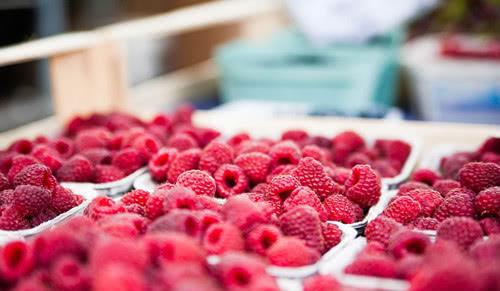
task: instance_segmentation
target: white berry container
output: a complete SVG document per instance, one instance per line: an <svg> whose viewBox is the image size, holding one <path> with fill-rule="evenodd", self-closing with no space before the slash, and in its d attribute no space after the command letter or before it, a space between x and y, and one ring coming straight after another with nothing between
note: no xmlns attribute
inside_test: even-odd
<svg viewBox="0 0 500 291"><path fill-rule="evenodd" d="M133 188L139 190L144 190L150 192L154 192L159 185L160 184L155 181L154 181L149 171L146 171L146 172L137 177L133 182Z"/></svg>
<svg viewBox="0 0 500 291"><path fill-rule="evenodd" d="M56 225L78 214L83 213L83 211L93 199L98 196L98 192L93 188L81 183L61 183L61 186L71 190L73 193L81 195L84 199L81 204L67 211L48 221L44 222L37 226L32 228L14 231L0 230L0 245L12 240L20 239L29 237L40 233L51 228Z"/></svg>
<svg viewBox="0 0 500 291"><path fill-rule="evenodd" d="M96 190L100 195L113 196L120 195L130 190L133 186L135 180L140 176L147 172L147 167L142 167L125 177L121 179L115 181L104 183L74 183L77 184L84 184L89 186Z"/></svg>
<svg viewBox="0 0 500 291"><path fill-rule="evenodd" d="M453 144L439 144L431 149L428 154L424 156L419 164L420 168L426 168L434 171L441 174L440 167L440 163L443 158L454 154L460 152L471 152L475 150L475 148L468 146Z"/></svg>

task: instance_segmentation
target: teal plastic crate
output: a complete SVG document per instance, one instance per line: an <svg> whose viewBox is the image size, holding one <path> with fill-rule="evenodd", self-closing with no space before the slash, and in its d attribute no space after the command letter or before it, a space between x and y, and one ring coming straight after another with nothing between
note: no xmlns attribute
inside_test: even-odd
<svg viewBox="0 0 500 291"><path fill-rule="evenodd" d="M380 37L366 44L358 45L339 44L324 48L314 48L296 31L286 31L277 34L266 42L258 43L239 41L231 43L217 50L216 59L221 75L221 93L224 101L247 99L298 102L306 102L321 110L333 110L351 114L355 114L381 108L386 108L393 105L397 78L398 55L402 34L399 30L385 36Z"/></svg>

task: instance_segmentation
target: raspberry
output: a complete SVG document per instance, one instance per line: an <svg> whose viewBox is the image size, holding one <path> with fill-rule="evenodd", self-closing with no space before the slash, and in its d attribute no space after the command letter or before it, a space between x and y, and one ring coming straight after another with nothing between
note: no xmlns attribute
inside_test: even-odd
<svg viewBox="0 0 500 291"><path fill-rule="evenodd" d="M338 134L332 139L332 152L333 162L341 165L344 164L349 154L356 151L361 148L365 145L364 139L356 133L352 131L345 131Z"/></svg>
<svg viewBox="0 0 500 291"><path fill-rule="evenodd" d="M197 169L199 163L201 150L197 149L191 149L180 153L175 158L172 162L169 169L167 173L168 181L171 183L175 183L179 175L184 172L193 169Z"/></svg>
<svg viewBox="0 0 500 291"><path fill-rule="evenodd" d="M171 164L178 154L177 150L173 148L164 148L159 150L156 154L152 156L151 160L148 163L148 167L153 178L155 180L159 182L163 182L167 180L167 174Z"/></svg>
<svg viewBox="0 0 500 291"><path fill-rule="evenodd" d="M17 208L12 206L8 206L1 212L0 219L0 230L17 230L30 228L30 223L20 212Z"/></svg>
<svg viewBox="0 0 500 291"><path fill-rule="evenodd" d="M108 144L112 137L112 133L103 128L95 128L93 129L88 129L80 131L76 136L74 140L77 151L81 151L92 148L106 148Z"/></svg>
<svg viewBox="0 0 500 291"><path fill-rule="evenodd" d="M45 189L40 187L29 185L22 185L16 187L13 194L14 198L13 202L13 206L18 210L21 215L33 216L38 214L43 209L47 207L49 203L51 197L51 193Z"/></svg>
<svg viewBox="0 0 500 291"><path fill-rule="evenodd" d="M415 228L422 230L437 230L438 224L439 226L439 222L437 219L430 217L419 217L412 223Z"/></svg>
<svg viewBox="0 0 500 291"><path fill-rule="evenodd" d="M11 241L3 246L0 250L0 273L3 279L10 281L14 281L29 273L34 266L34 256L33 251L30 245L25 242L21 241Z"/></svg>
<svg viewBox="0 0 500 291"><path fill-rule="evenodd" d="M116 181L121 179L125 177L125 175L123 171L118 168L114 166L108 165L97 165L95 168L95 173L94 182L97 183L104 183Z"/></svg>
<svg viewBox="0 0 500 291"><path fill-rule="evenodd" d="M292 175L299 181L302 186L307 186L311 188L320 198L320 199L324 199L330 195L337 193L342 193L343 189L340 185L336 184L328 175L325 170L322 164L312 158L302 158L297 167L292 171Z"/></svg>
<svg viewBox="0 0 500 291"><path fill-rule="evenodd" d="M252 141L245 141L238 146L237 149L236 154L237 156L248 153L252 153L256 152L266 154L268 154L271 146L264 142L251 140Z"/></svg>
<svg viewBox="0 0 500 291"><path fill-rule="evenodd" d="M403 196L397 198L390 203L388 207L384 210L383 215L393 219L398 222L403 224L407 224L411 222L415 219L422 214L422 208L420 204L415 200L408 196Z"/></svg>
<svg viewBox="0 0 500 291"><path fill-rule="evenodd" d="M32 153L32 156L36 158L38 160L43 164L51 169L52 172L56 172L62 165L62 161L57 152L51 148L46 145L37 145L34 149Z"/></svg>
<svg viewBox="0 0 500 291"><path fill-rule="evenodd" d="M305 159L305 157L309 157L313 158L318 161L322 162L326 161L324 150L319 147L320 146L312 145L306 145L302 150L302 155Z"/></svg>
<svg viewBox="0 0 500 291"><path fill-rule="evenodd" d="M396 264L394 260L387 256L383 255L378 255L374 254L374 255L361 256L357 258L350 264L345 268L344 272L348 274L362 275L367 276L373 276L385 278L396 278Z"/></svg>
<svg viewBox="0 0 500 291"><path fill-rule="evenodd" d="M0 150L0 172L6 176L8 178L7 174L8 174L10 167L11 169L13 158L17 156L17 154L16 153L3 150Z"/></svg>
<svg viewBox="0 0 500 291"><path fill-rule="evenodd" d="M440 169L444 178L449 179L456 179L459 171L463 166L471 161L472 157L470 153L456 153L452 155L444 158L440 162Z"/></svg>
<svg viewBox="0 0 500 291"><path fill-rule="evenodd" d="M228 290L269 290L270 289L254 289L252 287L259 279L268 278L266 271L266 267L265 263L255 256L240 253L230 252L221 256L221 260L217 267L217 273L224 287Z"/></svg>
<svg viewBox="0 0 500 291"><path fill-rule="evenodd" d="M309 137L309 135L306 131L299 129L293 129L291 130L287 130L283 132L281 136L281 140L289 140L293 141L297 143L305 142Z"/></svg>
<svg viewBox="0 0 500 291"><path fill-rule="evenodd" d="M495 153L491 152L485 152L487 153L482 154L480 158L480 161L483 162L487 162L491 163L500 164L500 154Z"/></svg>
<svg viewBox="0 0 500 291"><path fill-rule="evenodd" d="M260 255L265 256L268 250L278 239L282 237L280 229L273 225L267 224L263 224L256 227L256 228L249 232L246 239L246 248Z"/></svg>
<svg viewBox="0 0 500 291"><path fill-rule="evenodd" d="M369 207L377 203L381 194L381 181L379 176L372 170L370 166L366 165L356 165L352 170L351 175L345 183L346 190L345 195L352 201L358 204L362 207Z"/></svg>
<svg viewBox="0 0 500 291"><path fill-rule="evenodd" d="M381 255L386 254L386 245L385 247L382 243L375 241L368 241L366 245L358 254L358 256L371 255Z"/></svg>
<svg viewBox="0 0 500 291"><path fill-rule="evenodd" d="M8 189L6 190L0 191L0 207L2 206L6 206L12 204L14 197L14 190L12 189ZM1 210L0 213L1 215Z"/></svg>
<svg viewBox="0 0 500 291"><path fill-rule="evenodd" d="M500 234L500 222L498 218L487 217L480 220L479 222L483 230L483 231L486 235L499 234Z"/></svg>
<svg viewBox="0 0 500 291"><path fill-rule="evenodd" d="M480 216L497 215L500 211L500 186L496 186L498 187L493 187L482 190L476 197L474 203L476 211Z"/></svg>
<svg viewBox="0 0 500 291"><path fill-rule="evenodd" d="M55 288L59 290L87 290L90 286L90 274L88 274L86 269L82 266L80 262L73 257L69 256L65 256L58 259L51 268L50 275L51 281Z"/></svg>
<svg viewBox="0 0 500 291"><path fill-rule="evenodd" d="M207 230L204 236L203 241L203 245L207 252L211 254L221 254L230 251L238 251L244 249L244 241L241 234L240 230L235 226L230 223L217 223L210 226Z"/></svg>
<svg viewBox="0 0 500 291"><path fill-rule="evenodd" d="M319 252L323 251L324 247L324 239L322 233L321 222L317 212L312 208L308 206L298 206L280 216L280 228L285 235L293 236L304 240L307 246L317 250Z"/></svg>
<svg viewBox="0 0 500 291"><path fill-rule="evenodd" d="M477 261L481 263L489 261L500 260L500 236L493 236L485 240L478 240L472 245L470 249L470 253Z"/></svg>
<svg viewBox="0 0 500 291"><path fill-rule="evenodd" d="M483 153L489 152L500 153L500 138L498 137L491 137L486 140L483 143L478 149L476 152L480 154L485 154Z"/></svg>
<svg viewBox="0 0 500 291"><path fill-rule="evenodd" d="M42 266L49 266L60 257L65 255L69 255L82 260L86 258L87 252L85 243L91 243L82 241L89 238L87 237L80 237L77 232L70 228L70 227L74 226L68 223L68 227L65 228L61 227L52 229L44 232L35 237L33 244L33 251L35 255L37 265ZM89 229L88 225L85 229Z"/></svg>
<svg viewBox="0 0 500 291"><path fill-rule="evenodd" d="M371 164L371 161L369 157L365 154L361 152L354 152L356 153L351 153L348 157L345 162L345 165L350 168L354 167L355 165L370 164Z"/></svg>
<svg viewBox="0 0 500 291"><path fill-rule="evenodd" d="M75 145L73 141L72 140L65 137L59 137L50 142L50 144L49 144L52 148L56 150L60 157L64 159L70 158L75 152Z"/></svg>
<svg viewBox="0 0 500 291"><path fill-rule="evenodd" d="M391 140L377 139L374 144L375 149L379 150L382 156L398 162L402 165L406 162L406 160L410 154L411 150L411 146L407 143L401 140Z"/></svg>
<svg viewBox="0 0 500 291"><path fill-rule="evenodd" d="M138 169L143 166L144 162L140 155L139 151L135 149L131 148L126 148L117 152L114 156L112 160L112 165L120 169L127 175L131 174Z"/></svg>
<svg viewBox="0 0 500 291"><path fill-rule="evenodd" d="M75 194L70 190L58 185L54 190L50 201L50 208L54 210L58 213L63 213L79 205L81 202L77 199Z"/></svg>
<svg viewBox="0 0 500 291"><path fill-rule="evenodd" d="M295 143L291 141L284 141L279 143L278 143L270 148L269 153L271 160L272 168L280 165L297 164L301 158L301 151Z"/></svg>
<svg viewBox="0 0 500 291"><path fill-rule="evenodd" d="M335 182L341 185L344 185L351 173L351 170L346 168L339 167L335 167L330 171L329 175L334 181Z"/></svg>
<svg viewBox="0 0 500 291"><path fill-rule="evenodd" d="M44 165L38 164L34 164L26 167L22 170L15 176L13 184L14 186L27 185L31 185L41 187L49 191L53 190L57 183L56 179L52 174L50 169Z"/></svg>
<svg viewBox="0 0 500 291"><path fill-rule="evenodd" d="M21 155L17 155L12 158L10 169L8 170L7 177L10 183L13 183L16 175L27 166L39 163L39 161L34 158L30 156Z"/></svg>
<svg viewBox="0 0 500 291"><path fill-rule="evenodd" d="M200 229L203 234L208 228L210 226L213 224L222 222L223 221L222 217L218 212L211 210L201 210L196 212L197 217L200 222Z"/></svg>
<svg viewBox="0 0 500 291"><path fill-rule="evenodd" d="M389 240L387 248L388 252L392 254L396 259L399 259L411 255L420 255L424 254L427 248L431 243L431 242L427 235L409 230L404 230L393 234Z"/></svg>
<svg viewBox="0 0 500 291"><path fill-rule="evenodd" d="M204 261L205 257L204 251L194 239L184 234L172 232L164 232L160 233L146 234L142 241L146 248L146 252L149 256L149 260L155 265L162 261L165 262L195 262L200 263Z"/></svg>
<svg viewBox="0 0 500 291"><path fill-rule="evenodd" d="M211 174L213 174L218 168L224 164L228 164L232 162L234 153L232 148L226 143L216 140L214 140L205 147L201 153L200 158L199 166L200 170L204 170Z"/></svg>
<svg viewBox="0 0 500 291"><path fill-rule="evenodd" d="M308 265L312 264L319 259L320 255L317 251L306 246L306 244L301 240L297 238L293 237L281 237L268 249L267 253L267 257L270 263L277 266L292 267L296 267Z"/></svg>
<svg viewBox="0 0 500 291"><path fill-rule="evenodd" d="M200 222L196 214L189 210L183 209L173 209L168 213L158 218L149 226L148 231L149 233L171 231L180 232L193 237L198 237L200 233Z"/></svg>
<svg viewBox="0 0 500 291"><path fill-rule="evenodd" d="M165 200L165 199L164 195L155 193L155 194L150 195L146 203L145 210L145 216L148 218L152 220L164 214L165 212L164 206Z"/></svg>
<svg viewBox="0 0 500 291"><path fill-rule="evenodd" d="M411 281L411 291L445 290L478 290L478 278L475 277L475 268L468 262L459 261L453 268L450 268L450 264L446 263L442 263L435 266L424 268L415 274Z"/></svg>
<svg viewBox="0 0 500 291"><path fill-rule="evenodd" d="M479 223L470 218L464 217L452 217L446 219L439 224L437 231L437 235L438 239L442 239L454 241L463 248L466 249L476 241L482 238L483 234L481 227Z"/></svg>
<svg viewBox="0 0 500 291"><path fill-rule="evenodd" d="M241 168L252 184L253 183L255 185L262 182L265 182L270 169L271 162L271 158L267 155L262 153L257 152L248 153L239 155L234 161L235 164Z"/></svg>
<svg viewBox="0 0 500 291"><path fill-rule="evenodd" d="M410 197L419 203L421 207L421 214L425 216L432 216L436 208L443 202L443 198L439 192L429 189L416 189L407 193L406 196Z"/></svg>
<svg viewBox="0 0 500 291"><path fill-rule="evenodd" d="M198 148L198 144L196 140L191 136L189 134L183 133L176 133L169 138L166 145L169 148L173 148L179 151L182 151L194 148Z"/></svg>
<svg viewBox="0 0 500 291"><path fill-rule="evenodd" d="M95 173L95 168L93 164L89 160L84 157L80 155L76 155L64 163L62 167L57 171L57 177L60 181L75 182L89 182L93 180Z"/></svg>
<svg viewBox="0 0 500 291"><path fill-rule="evenodd" d="M394 177L398 175L399 173L398 167L394 166L394 161L385 159L379 159L374 161L371 165L374 170L381 176L385 178L386 177Z"/></svg>
<svg viewBox="0 0 500 291"><path fill-rule="evenodd" d="M337 221L348 224L353 223L357 221L357 217L354 208L358 206L356 205L347 198L342 195L335 194L330 196L323 201L326 211L328 215L328 219L333 221Z"/></svg>
<svg viewBox="0 0 500 291"><path fill-rule="evenodd" d="M264 195L267 191L269 187L269 184L265 183L260 183L258 184L252 188L251 192L256 194L260 194Z"/></svg>
<svg viewBox="0 0 500 291"><path fill-rule="evenodd" d="M100 228L106 233L112 236L125 239L130 238L136 238L140 235L145 233L148 221L147 219L138 214L132 213L120 213L115 215L105 217L99 221Z"/></svg>
<svg viewBox="0 0 500 291"><path fill-rule="evenodd" d="M138 190L134 190L127 193L121 198L121 202L126 205L128 205L137 204L145 207L150 196L150 193L146 191L137 189Z"/></svg>
<svg viewBox="0 0 500 291"><path fill-rule="evenodd" d="M459 188L456 188L449 191L448 191L444 197L446 198L455 195L460 194L464 194L468 196L472 199L473 199L476 197L476 193L473 191L467 188L463 187Z"/></svg>
<svg viewBox="0 0 500 291"><path fill-rule="evenodd" d="M164 193L164 198L165 202L164 204L165 210L169 211L170 210L179 208L184 209L188 209L193 210L197 208L197 196L195 192L190 189L183 187L177 186L167 191L158 191L154 194Z"/></svg>
<svg viewBox="0 0 500 291"><path fill-rule="evenodd" d="M105 266L118 264L132 267L135 271L135 272L144 270L148 263L148 258L144 255L145 251L145 246L132 240L110 237L104 237L96 242L94 246L90 249L89 260L89 264L91 271L102 270Z"/></svg>
<svg viewBox="0 0 500 291"><path fill-rule="evenodd" d="M310 143L318 146L322 148L329 149L332 147L332 144L330 139L326 137L317 135L315 136L310 137Z"/></svg>
<svg viewBox="0 0 500 291"><path fill-rule="evenodd" d="M270 172L266 178L266 182L269 183L271 182L274 177L284 175L291 175L293 171L296 167L296 165L288 164L290 165L281 165L276 167Z"/></svg>
<svg viewBox="0 0 500 291"><path fill-rule="evenodd" d="M80 152L81 156L82 155L92 162L92 164L96 165L103 164L107 164L107 165L111 164L112 160L112 155L110 151L106 149L102 148L93 148Z"/></svg>
<svg viewBox="0 0 500 291"><path fill-rule="evenodd" d="M220 132L214 129L210 128L199 127L195 127L194 130L194 136L200 147L203 148L205 147L211 142L220 136L221 134Z"/></svg>
<svg viewBox="0 0 500 291"><path fill-rule="evenodd" d="M179 186L188 188L194 191L198 195L205 195L213 197L216 191L216 184L214 179L206 172L198 170L189 170L179 175L177 179L176 185Z"/></svg>
<svg viewBox="0 0 500 291"><path fill-rule="evenodd" d="M382 216L380 216L369 222L365 229L365 236L369 242L374 241L378 242L386 246L388 245L389 239L392 234L398 231L403 227L401 224L390 218Z"/></svg>
<svg viewBox="0 0 500 291"><path fill-rule="evenodd" d="M124 213L125 209L122 205L117 203L108 197L98 197L93 199L89 205L85 210L85 214L90 218L94 220L98 220L104 217L109 215L113 215L119 213Z"/></svg>
<svg viewBox="0 0 500 291"><path fill-rule="evenodd" d="M400 196L402 196L413 190L418 189L430 189L430 187L428 185L421 182L410 181L405 183L404 183L399 186L397 195Z"/></svg>
<svg viewBox="0 0 500 291"><path fill-rule="evenodd" d="M248 179L241 168L235 165L229 164L225 164L220 166L218 170L214 173L214 176L217 187L217 192L218 196L224 198L232 196L236 194L240 194L244 192L248 189Z"/></svg>
<svg viewBox="0 0 500 291"><path fill-rule="evenodd" d="M489 163L473 162L467 164L461 168L458 174L458 177L461 184L462 185L476 192L479 192L487 188L495 186L500 186L500 165Z"/></svg>
<svg viewBox="0 0 500 291"><path fill-rule="evenodd" d="M342 286L333 276L329 275L315 275L317 276L310 277L305 279L303 285L303 290L306 291L340 291L342 290Z"/></svg>
<svg viewBox="0 0 500 291"><path fill-rule="evenodd" d="M449 192L454 189L462 187L461 186L459 182L454 180L450 180L446 179L447 180L440 180L436 181L433 185L433 189L437 191L444 197L446 197L448 192Z"/></svg>
<svg viewBox="0 0 500 291"><path fill-rule="evenodd" d="M475 213L473 202L469 196L465 194L457 194L452 196L447 197L435 211L434 217L440 221L441 221L449 217L456 216L473 217Z"/></svg>
<svg viewBox="0 0 500 291"><path fill-rule="evenodd" d="M326 252L335 246L341 241L342 237L342 232L337 225L329 223L323 223L322 226L322 233L325 241L325 245L324 252Z"/></svg>
<svg viewBox="0 0 500 291"><path fill-rule="evenodd" d="M241 132L236 134L235 134L228 138L230 139L227 140L227 144L234 148L242 144L243 142L251 140L251 136L247 133L245 132Z"/></svg>
<svg viewBox="0 0 500 291"><path fill-rule="evenodd" d="M158 184L157 190L163 190L167 191L175 187L176 187L176 185L168 182L165 182L163 183L159 185Z"/></svg>
<svg viewBox="0 0 500 291"><path fill-rule="evenodd" d="M423 260L422 256L413 255L409 255L404 257L397 261L396 269L397 277L398 278L406 280L411 280L422 267L423 265Z"/></svg>
<svg viewBox="0 0 500 291"><path fill-rule="evenodd" d="M126 265L120 264L112 264L103 267L98 270L100 271L96 273L92 281L92 290L95 291L120 290L128 291L137 290L146 290L146 284L145 280L142 275L131 267Z"/></svg>
<svg viewBox="0 0 500 291"><path fill-rule="evenodd" d="M301 186L296 188L284 202L283 205L283 211L286 212L292 209L297 206L304 205L310 206L317 211L319 216L322 221L327 221L328 217L326 210L314 191L308 187Z"/></svg>
<svg viewBox="0 0 500 291"><path fill-rule="evenodd" d="M30 140L24 139L19 139L9 146L9 151L13 151L18 153L21 154L30 154L32 150L34 145L33 144Z"/></svg>
<svg viewBox="0 0 500 291"><path fill-rule="evenodd" d="M54 210L48 209L44 209L38 214L32 218L31 219L31 227L34 227L39 225L47 221L54 219L58 215Z"/></svg>
<svg viewBox="0 0 500 291"><path fill-rule="evenodd" d="M241 230L245 234L252 230L256 226L263 223L267 223L265 215L261 208L256 204L243 195L238 196L230 197L227 201L223 206L221 212L227 221L233 224Z"/></svg>
<svg viewBox="0 0 500 291"><path fill-rule="evenodd" d="M421 169L414 171L411 177L411 181L421 182L430 186L432 186L437 180L441 179L441 178L438 173L434 172L433 170L427 169Z"/></svg>
<svg viewBox="0 0 500 291"><path fill-rule="evenodd" d="M192 106L188 104L183 104L176 108L176 110L172 113L171 118L172 116L172 122L174 125L183 124L189 124L191 123L192 115L195 110L196 109Z"/></svg>
<svg viewBox="0 0 500 291"><path fill-rule="evenodd" d="M140 216L145 217L146 217L146 208L143 206L136 204L132 204L130 205L124 205L124 207L127 213L139 214Z"/></svg>

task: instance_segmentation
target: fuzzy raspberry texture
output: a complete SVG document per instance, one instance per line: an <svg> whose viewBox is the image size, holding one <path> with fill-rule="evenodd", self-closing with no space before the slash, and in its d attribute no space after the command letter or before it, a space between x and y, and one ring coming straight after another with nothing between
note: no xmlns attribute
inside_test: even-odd
<svg viewBox="0 0 500 291"><path fill-rule="evenodd" d="M299 160L301 159L302 155L301 151L297 144L291 141L284 141L279 143L278 143L270 148L269 153L270 158L271 156L271 161L272 167L280 166L281 165L298 164Z"/></svg>
<svg viewBox="0 0 500 291"><path fill-rule="evenodd" d="M407 224L411 222L418 217L422 213L422 209L420 203L408 196L402 196L404 197L399 197L390 203L388 207L384 210L383 215L393 219L398 222L403 224Z"/></svg>
<svg viewBox="0 0 500 291"><path fill-rule="evenodd" d="M419 203L421 207L421 214L424 216L432 216L437 207L444 201L440 193L434 190L428 189L416 189L407 193L406 196L410 197Z"/></svg>
<svg viewBox="0 0 500 291"><path fill-rule="evenodd" d="M324 206L329 220L342 222L343 223L350 224L358 221L362 219L362 215L360 216L357 214L359 213L363 214L363 210L356 204L352 202L345 196L336 194L330 196L324 200Z"/></svg>
<svg viewBox="0 0 500 291"><path fill-rule="evenodd" d="M325 253L327 252L341 242L343 233L337 225L330 223L322 223L322 233L324 238L325 244L325 246L323 252Z"/></svg>
<svg viewBox="0 0 500 291"><path fill-rule="evenodd" d="M172 162L167 173L167 178L170 183L175 183L179 175L188 170L197 169L199 163L201 150L197 149L191 149L182 152L178 154Z"/></svg>
<svg viewBox="0 0 500 291"><path fill-rule="evenodd" d="M464 194L458 194L447 197L444 200L436 210L433 216L440 221L442 221L447 218L455 216L466 217L473 217L475 213L474 209L473 200L468 195Z"/></svg>
<svg viewBox="0 0 500 291"><path fill-rule="evenodd" d="M391 278L395 277L396 273L396 265L395 261L391 258L387 256L379 255L372 255L368 256L363 256L359 257L345 268L344 272L348 274L352 274L368 276L372 276L386 278Z"/></svg>
<svg viewBox="0 0 500 291"><path fill-rule="evenodd" d="M283 208L284 212L289 211L298 206L305 205L312 207L319 214L319 218L323 221L326 221L328 218L328 216L325 208L318 197L312 189L308 187L301 186L293 190L289 197L285 200L283 204Z"/></svg>
<svg viewBox="0 0 500 291"><path fill-rule="evenodd" d="M396 259L400 259L407 256L418 255L424 254L427 248L431 243L431 242L428 236L424 234L408 230L404 230L398 232L391 236L387 248L388 252L393 255Z"/></svg>
<svg viewBox="0 0 500 291"><path fill-rule="evenodd" d="M97 183L104 183L116 181L121 179L125 177L125 173L120 169L114 166L110 165L97 165L95 168L95 176L94 181Z"/></svg>
<svg viewBox="0 0 500 291"><path fill-rule="evenodd" d="M242 169L236 165L230 164L225 164L220 166L214 174L215 181L217 189L217 193L219 197L226 198L238 194L245 192L248 188L249 182L247 177Z"/></svg>
<svg viewBox="0 0 500 291"><path fill-rule="evenodd" d="M458 174L458 178L461 184L462 185L476 192L479 192L490 187L500 186L500 165L493 163L472 162L467 164L461 168Z"/></svg>
<svg viewBox="0 0 500 291"><path fill-rule="evenodd" d="M159 182L163 182L167 180L167 174L171 165L173 161L177 157L178 153L177 149L171 148L165 149L160 149L151 159L148 163L148 168L150 171L151 175L154 180Z"/></svg>
<svg viewBox="0 0 500 291"><path fill-rule="evenodd" d="M257 152L252 152L239 155L235 158L234 163L241 168L251 183L255 185L262 182L265 182L268 174L270 170L271 162L271 158L267 155L263 153Z"/></svg>
<svg viewBox="0 0 500 291"><path fill-rule="evenodd" d="M381 193L381 182L380 178L377 173L372 170L370 166L366 165L358 165L352 168L351 175L345 183L346 190L345 192L345 196L362 207L368 207L372 206L377 203L380 197Z"/></svg>
<svg viewBox="0 0 500 291"><path fill-rule="evenodd" d="M27 166L23 169L14 177L13 186L27 185L31 185L41 187L49 191L53 191L57 183L57 182L50 169L50 168L40 164L35 164Z"/></svg>
<svg viewBox="0 0 500 291"><path fill-rule="evenodd" d="M213 174L220 166L224 164L228 164L232 162L234 154L233 150L227 143L216 140L214 140L205 147L202 151L200 156L199 169L207 172Z"/></svg>
<svg viewBox="0 0 500 291"><path fill-rule="evenodd" d="M434 171L429 169L418 169L412 173L411 178L412 181L419 182L432 186L437 180L441 179L440 175Z"/></svg>
<svg viewBox="0 0 500 291"><path fill-rule="evenodd" d="M86 158L78 155L73 157L61 166L57 173L57 177L60 181L75 182L83 182L92 181L94 177L95 173L95 168L93 164Z"/></svg>
<svg viewBox="0 0 500 291"><path fill-rule="evenodd" d="M399 223L392 219L384 216L380 216L375 219L369 222L365 229L365 235L368 241L375 241L381 243L382 245L387 246L389 242L390 236L395 233L402 229L403 226Z"/></svg>
<svg viewBox="0 0 500 291"><path fill-rule="evenodd" d="M204 195L214 197L216 190L216 183L214 179L206 172L198 170L190 170L185 172L178 176L176 183L179 186L188 188L194 191L198 195Z"/></svg>
<svg viewBox="0 0 500 291"><path fill-rule="evenodd" d="M298 206L283 214L280 218L280 227L285 235L297 237L305 242L307 246L317 250L318 252L322 252L324 249L324 238L322 233L321 222L317 212L312 208L308 206Z"/></svg>
<svg viewBox="0 0 500 291"><path fill-rule="evenodd" d="M280 229L273 225L263 224L258 226L254 229L247 235L246 242L246 248L260 255L264 256L267 254L267 250L280 238L283 236Z"/></svg>
<svg viewBox="0 0 500 291"><path fill-rule="evenodd" d="M318 195L320 199L324 199L330 195L343 192L343 188L332 180L326 172L324 166L318 161L309 157L307 157L300 160L297 167L292 171L292 175L297 179L302 186L306 186L310 188Z"/></svg>
<svg viewBox="0 0 500 291"><path fill-rule="evenodd" d="M482 216L498 216L500 212L500 186L496 186L482 190L475 198L474 203L475 208L477 213Z"/></svg>
<svg viewBox="0 0 500 291"><path fill-rule="evenodd" d="M275 242L267 251L267 258L271 264L278 266L291 267L297 267L302 266L309 265L317 261L320 255L316 250L310 248L301 240L297 238L293 237L282 237Z"/></svg>
<svg viewBox="0 0 500 291"><path fill-rule="evenodd" d="M466 249L472 245L476 241L482 238L483 232L479 223L470 218L464 217L452 217L443 221L439 226L437 230L437 235L438 239L442 239L449 240L453 241L463 248Z"/></svg>
<svg viewBox="0 0 500 291"><path fill-rule="evenodd" d="M210 226L207 230L204 236L203 243L204 248L211 254L220 254L231 251L236 251L244 249L244 241L240 231L237 227L230 223L217 223Z"/></svg>

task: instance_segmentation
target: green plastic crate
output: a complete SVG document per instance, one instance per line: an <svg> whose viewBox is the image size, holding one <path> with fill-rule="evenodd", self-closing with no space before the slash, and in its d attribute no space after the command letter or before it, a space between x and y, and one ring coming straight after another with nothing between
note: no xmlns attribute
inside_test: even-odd
<svg viewBox="0 0 500 291"><path fill-rule="evenodd" d="M216 59L221 75L221 92L224 101L247 99L298 102L306 102L321 110L333 110L353 114L369 111L374 108L386 108L393 105L397 78L398 56L402 33L397 31L362 45L354 45L340 44L324 48L314 48L297 31L286 31L279 33L264 43L255 43L240 41L231 43L217 50Z"/></svg>

